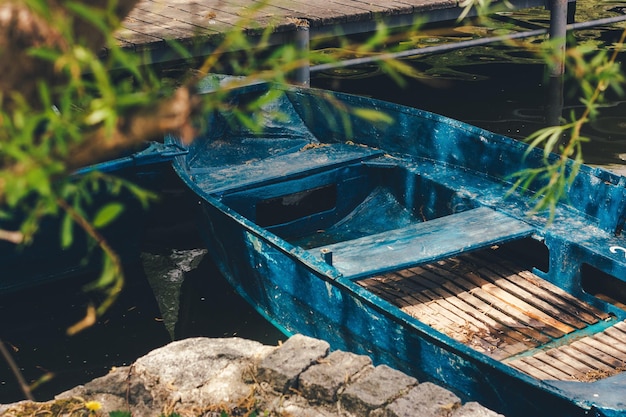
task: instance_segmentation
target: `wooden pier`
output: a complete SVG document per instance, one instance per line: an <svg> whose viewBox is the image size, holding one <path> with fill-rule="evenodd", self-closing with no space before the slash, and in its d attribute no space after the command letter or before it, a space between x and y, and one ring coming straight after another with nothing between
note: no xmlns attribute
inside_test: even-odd
<svg viewBox="0 0 626 417"><path fill-rule="evenodd" d="M123 28L115 36L126 47L144 55L146 60L152 63L169 61L178 57L168 41L175 40L184 45L195 56L207 56L217 48L225 33L237 30L242 31L254 42L267 28L272 28L268 41L270 45L296 43L306 48L311 40L323 38L372 32L381 23L390 28L408 27L418 21L426 23L453 21L459 17L463 11L458 0L232 0L143 0L123 23ZM558 17L557 22L561 22L566 14L568 1L575 4L575 0L549 0L553 17ZM516 9L546 6L546 0L509 0L505 3ZM495 4L507 9L504 1L498 0Z"/></svg>

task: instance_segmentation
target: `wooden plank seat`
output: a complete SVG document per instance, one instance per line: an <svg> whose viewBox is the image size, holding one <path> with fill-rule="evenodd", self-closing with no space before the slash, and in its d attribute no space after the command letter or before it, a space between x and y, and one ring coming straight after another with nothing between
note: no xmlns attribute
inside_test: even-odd
<svg viewBox="0 0 626 417"><path fill-rule="evenodd" d="M497 255L497 248L490 248L420 266L386 273L357 281L364 287L400 308L408 314L454 339L539 379L551 380L592 381L614 375L626 370L626 323L576 298L534 274Z"/></svg>
<svg viewBox="0 0 626 417"><path fill-rule="evenodd" d="M192 167L191 171L197 183L201 185L206 192L217 193L227 189L232 192L236 183L238 190L265 185L272 182L287 180L377 157L383 154L382 150L343 143L331 144L308 143L302 146L272 155L262 157L251 154L250 159L239 164L208 166L204 164L198 164L198 168Z"/></svg>
<svg viewBox="0 0 626 417"><path fill-rule="evenodd" d="M533 232L533 228L528 224L486 207L481 207L412 225L405 227L312 249L310 251L317 254L332 254L332 265L346 277L357 278L365 274L378 273L390 270L396 270L477 249L527 236Z"/></svg>

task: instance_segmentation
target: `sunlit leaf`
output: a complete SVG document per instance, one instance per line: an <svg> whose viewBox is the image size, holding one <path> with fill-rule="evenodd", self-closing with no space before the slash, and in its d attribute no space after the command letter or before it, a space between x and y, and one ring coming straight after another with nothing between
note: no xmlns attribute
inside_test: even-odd
<svg viewBox="0 0 626 417"><path fill-rule="evenodd" d="M70 336L74 335L82 331L91 326L95 323L97 319L96 310L93 305L89 305L86 312L85 316L79 321L67 329L66 333Z"/></svg>
<svg viewBox="0 0 626 417"><path fill-rule="evenodd" d="M61 230L61 247L66 250L72 244L73 240L73 227L74 223L70 216L67 213L63 218Z"/></svg>
<svg viewBox="0 0 626 417"><path fill-rule="evenodd" d="M368 108L355 108L351 111L357 116L371 122L376 123L393 124L394 120L390 115L384 112Z"/></svg>
<svg viewBox="0 0 626 417"><path fill-rule="evenodd" d="M93 220L93 225L97 228L101 228L106 226L115 220L123 212L124 206L120 203L114 202L106 205L100 209L96 215Z"/></svg>

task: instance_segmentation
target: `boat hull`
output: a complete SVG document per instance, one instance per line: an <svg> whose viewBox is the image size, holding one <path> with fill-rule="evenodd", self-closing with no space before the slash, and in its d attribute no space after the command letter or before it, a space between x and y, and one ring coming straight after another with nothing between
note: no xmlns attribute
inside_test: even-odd
<svg viewBox="0 0 626 417"><path fill-rule="evenodd" d="M189 154L175 159L174 169L200 201L199 225L211 254L223 275L246 300L287 335L298 333L327 340L332 348L360 353L419 378L444 385L466 400L478 401L508 416L577 416L581 415L616 416L625 413L623 364L626 359L626 343L621 345L605 378L585 383L587 363L575 363L569 375L537 357L563 354L551 349L600 334L613 325L623 327L626 314L622 302L595 296L595 281L604 281L608 288L625 288L626 259L622 259L626 242L620 235L626 212L625 178L583 166L571 186L569 201L559 204L552 222L546 213L527 215L533 204L532 195L510 193L512 173L543 164L543 154L510 139L437 115L371 99L308 89L279 87L284 93L266 109L266 129L260 132L240 126L228 111L208 114L206 131L189 147ZM502 290L515 287L506 276L502 284L488 281L492 274L427 276L420 289L403 289L396 303L364 287L365 280L398 273L408 283L405 272L464 255L506 246L517 248L514 256L533 259L514 271L511 280L527 277L536 287L531 294L517 286L510 294ZM255 85L237 89L223 96L234 107L247 104L273 90L271 86ZM487 329L486 348L472 346L454 326L460 324L474 330ZM363 109L388 114L395 122L390 125L364 121L348 109ZM426 310L443 308L454 324L444 330L435 313L427 318ZM584 263L592 269L592 278L585 284ZM467 302L448 301L449 295L462 295ZM460 290L468 278L478 283ZM432 286L443 279L446 290ZM590 363L606 356L601 351ZM270 115L281 113L277 122Z"/></svg>
<svg viewBox="0 0 626 417"><path fill-rule="evenodd" d="M407 315L390 313L394 308L351 281L321 273L294 258L292 254L273 243L271 238L246 227L247 221L232 213L216 201L203 201L201 209L201 229L210 252L223 275L242 297L258 310L264 317L288 336L298 333L328 341L333 350L343 350L370 356L375 364L385 364L415 377L420 381L430 381L445 386L467 401L476 401L508 416L554 416L557 409L559 416L588 416L588 410L557 394L554 389L514 373L495 360L476 361L475 353L445 336L436 337L431 330Z"/></svg>

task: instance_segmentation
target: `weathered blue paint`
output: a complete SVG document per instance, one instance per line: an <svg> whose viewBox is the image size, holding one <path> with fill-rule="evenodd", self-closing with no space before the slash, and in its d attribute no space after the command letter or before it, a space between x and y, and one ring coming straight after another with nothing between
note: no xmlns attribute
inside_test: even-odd
<svg viewBox="0 0 626 417"><path fill-rule="evenodd" d="M626 311L582 291L580 270L583 262L624 281L626 277L626 240L621 235L626 209L625 179L599 169L582 167L570 191L570 199L560 204L551 225L546 214L529 215L530 195L510 194L510 174L542 162L539 150L522 158L528 147L518 142L435 114L380 101L323 91L258 84L234 90L229 97L233 105L267 93L270 88L283 90L284 95L267 106L268 115L278 109L285 117L268 122L268 128L259 135L234 122L229 113L213 113L207 117L207 130L190 146L188 155L175 158L174 168L188 187L200 197L200 225L210 252L225 276L243 297L287 334L302 333L329 341L332 347L370 355L378 363L385 363L421 378L444 384L465 398L478 401L510 416L541 416L616 415L626 412L622 374L596 383L539 381L440 333L358 285L358 278L528 236L546 243L550 251L550 270L536 273L587 302L623 321ZM378 110L395 119L389 126L360 119L349 110L357 108ZM306 202L311 208L295 214ZM168 142L179 143L175 137L167 137Z"/></svg>

